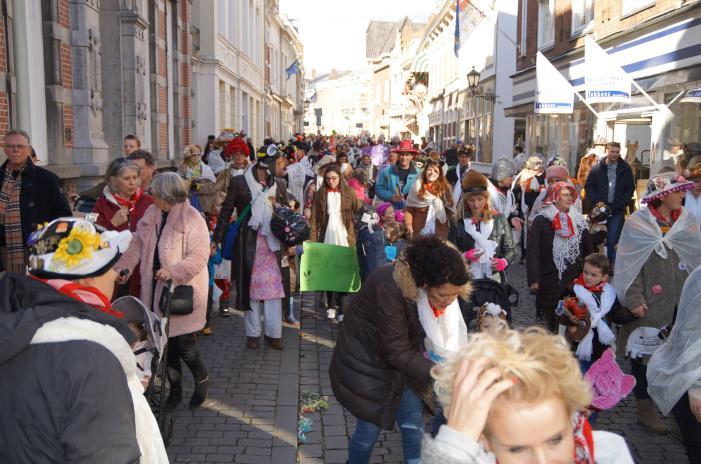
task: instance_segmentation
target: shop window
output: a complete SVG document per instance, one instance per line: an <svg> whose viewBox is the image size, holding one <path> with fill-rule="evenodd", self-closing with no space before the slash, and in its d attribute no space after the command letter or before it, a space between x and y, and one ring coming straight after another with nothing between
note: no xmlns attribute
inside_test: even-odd
<svg viewBox="0 0 701 464"><path fill-rule="evenodd" d="M593 27L594 13L594 0L572 0L572 36L576 36L585 33Z"/></svg>
<svg viewBox="0 0 701 464"><path fill-rule="evenodd" d="M538 48L541 49L548 48L554 45L555 19L555 0L538 0Z"/></svg>

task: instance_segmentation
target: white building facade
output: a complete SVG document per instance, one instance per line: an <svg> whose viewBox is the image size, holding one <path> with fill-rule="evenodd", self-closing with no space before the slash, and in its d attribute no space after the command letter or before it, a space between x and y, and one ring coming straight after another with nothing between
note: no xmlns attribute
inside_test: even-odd
<svg viewBox="0 0 701 464"><path fill-rule="evenodd" d="M262 144L264 136L264 109L266 101L266 91L264 83L264 31L266 11L266 3L262 0L244 0L238 1L214 0L193 3L193 22L199 40L193 51L193 61L195 96L194 100L195 140L199 143L204 143L210 134L217 134L223 129L245 130L255 146Z"/></svg>
<svg viewBox="0 0 701 464"><path fill-rule="evenodd" d="M515 43L517 2L506 0L461 1L461 43L457 56L454 52L455 34L455 0L445 0L426 29L411 66L412 73L419 74L427 73L428 79L427 95L420 103L421 110L417 117L420 134L428 136L444 150L457 140L476 146L476 162L488 164L504 155L510 156L514 141L514 124L512 119L504 116L504 108L511 106L512 92L509 76L515 71L516 47ZM468 88L467 75L473 68L480 73L479 85L474 93Z"/></svg>

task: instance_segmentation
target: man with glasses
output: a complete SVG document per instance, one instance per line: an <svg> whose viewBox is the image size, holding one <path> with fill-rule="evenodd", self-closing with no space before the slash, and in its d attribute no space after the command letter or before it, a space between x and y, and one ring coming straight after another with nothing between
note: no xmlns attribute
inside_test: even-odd
<svg viewBox="0 0 701 464"><path fill-rule="evenodd" d="M35 165L30 158L30 139L27 133L21 130L11 130L5 136L4 152L8 160L0 168L0 267L7 272L24 273L27 256L26 242L29 234L35 230L36 226L60 217L72 215L65 195L61 188L58 177L51 172Z"/></svg>

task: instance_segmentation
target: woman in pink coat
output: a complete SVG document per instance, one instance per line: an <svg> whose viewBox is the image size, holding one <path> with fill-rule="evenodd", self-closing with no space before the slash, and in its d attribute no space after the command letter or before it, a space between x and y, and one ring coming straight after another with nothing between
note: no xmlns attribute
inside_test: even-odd
<svg viewBox="0 0 701 464"><path fill-rule="evenodd" d="M205 326L208 291L208 274L207 265L210 252L208 228L202 216L188 201L188 191L184 181L177 174L169 172L157 175L152 182L154 205L149 207L140 221L127 251L117 264L116 269L132 271L140 261L141 285L140 300L159 314L158 304L162 292L170 279L176 285L188 285L193 287L193 310L190 314L172 316L169 325L169 347L167 359L170 391L166 404L167 409L175 409L182 401L182 383L181 358L192 372L196 385L189 405L191 409L199 407L206 399L209 383L207 371L195 346L195 334Z"/></svg>

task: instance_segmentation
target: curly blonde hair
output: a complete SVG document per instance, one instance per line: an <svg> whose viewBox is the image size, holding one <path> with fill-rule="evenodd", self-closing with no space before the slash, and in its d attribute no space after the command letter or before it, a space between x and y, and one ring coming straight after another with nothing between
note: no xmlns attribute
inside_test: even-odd
<svg viewBox="0 0 701 464"><path fill-rule="evenodd" d="M471 335L466 346L446 361L433 367L431 374L435 381L434 389L443 407L448 410L452 400L454 379L462 361L466 359L472 361L486 357L492 360L491 365L502 371L502 378L512 378L516 380L514 386L499 395L492 405L490 417L506 403L498 398L521 402L541 402L555 396L563 400L570 415L591 403L591 388L582 375L578 364L564 338L550 334L541 328L533 327L520 331L503 327L499 330L480 333Z"/></svg>

